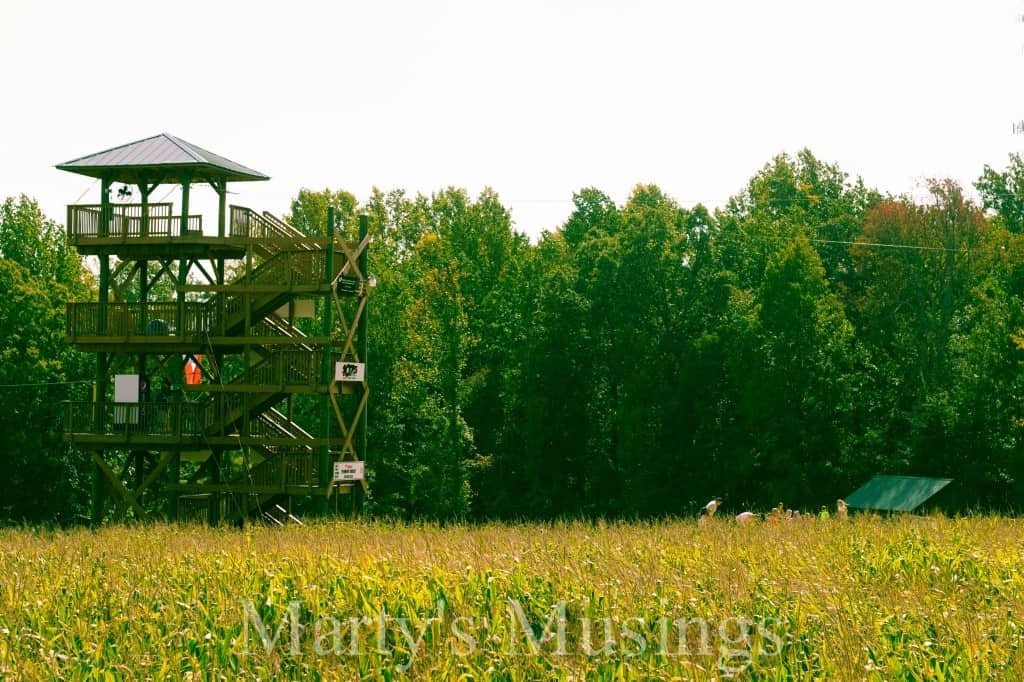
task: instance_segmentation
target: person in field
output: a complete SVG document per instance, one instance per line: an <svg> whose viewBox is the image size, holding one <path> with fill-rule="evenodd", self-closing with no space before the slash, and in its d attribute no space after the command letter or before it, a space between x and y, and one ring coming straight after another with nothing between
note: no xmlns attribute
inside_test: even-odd
<svg viewBox="0 0 1024 682"><path fill-rule="evenodd" d="M848 507L843 499L837 499L836 506L837 506L836 517L841 520L848 520Z"/></svg>
<svg viewBox="0 0 1024 682"><path fill-rule="evenodd" d="M702 508L699 523L703 525L709 519L713 518L715 513L723 501L721 498L715 498L710 501Z"/></svg>
<svg viewBox="0 0 1024 682"><path fill-rule="evenodd" d="M758 515L750 511L744 511L737 515L735 519L738 524L746 524L754 522L758 520Z"/></svg>

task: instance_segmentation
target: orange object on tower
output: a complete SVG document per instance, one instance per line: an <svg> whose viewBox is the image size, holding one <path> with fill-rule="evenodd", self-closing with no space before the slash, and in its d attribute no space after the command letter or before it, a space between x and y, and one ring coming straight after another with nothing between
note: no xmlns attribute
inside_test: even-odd
<svg viewBox="0 0 1024 682"><path fill-rule="evenodd" d="M202 360L203 355L197 355L190 359L185 364L184 370L185 374L185 381L186 385L197 385L201 383L201 368L200 364Z"/></svg>

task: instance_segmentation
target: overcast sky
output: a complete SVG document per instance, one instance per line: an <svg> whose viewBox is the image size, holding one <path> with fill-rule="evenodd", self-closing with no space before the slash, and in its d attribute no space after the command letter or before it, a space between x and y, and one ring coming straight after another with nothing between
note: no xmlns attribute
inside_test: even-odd
<svg viewBox="0 0 1024 682"><path fill-rule="evenodd" d="M96 203L100 192L91 179L55 170L55 164L165 131L271 176L269 183L239 183L231 202L283 215L300 187L346 189L364 201L373 187L429 193L453 184L475 193L490 185L511 209L517 228L531 235L559 226L571 211L573 191L595 185L621 204L637 182L654 182L685 206L721 204L776 154L806 148L884 192L909 193L925 177L953 177L969 187L987 164L1003 168L1008 154L1024 147L1024 136L1012 135L1012 122L1024 118L1024 29L1022 0L864 0L842 3L819 0L681 1L345 2L179 0L174 3L6 0L0 3L0 136L0 197L24 193L36 198L50 217L63 222L66 203Z"/></svg>

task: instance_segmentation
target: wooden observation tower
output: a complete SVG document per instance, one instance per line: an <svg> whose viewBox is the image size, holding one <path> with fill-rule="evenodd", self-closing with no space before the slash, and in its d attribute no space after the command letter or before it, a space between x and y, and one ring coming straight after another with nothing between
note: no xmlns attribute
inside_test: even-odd
<svg viewBox="0 0 1024 682"><path fill-rule="evenodd" d="M228 182L269 180L267 176L175 137L162 134L60 164L56 168L100 179L100 203L68 206L68 239L82 254L99 259L98 301L68 303L66 338L79 349L97 355L93 401L65 404L64 437L89 452L95 465L92 517L95 524L107 517L106 502L113 501L115 516L186 518L217 522L257 516L281 518L296 505L304 511L356 510L365 488L361 461L365 454L368 388L365 380L368 222L360 217L358 242L337 236L332 212L321 235L306 235L273 215L227 204ZM215 226L190 213L190 192L211 187L219 199ZM180 187L180 206L149 201L161 184Z"/></svg>

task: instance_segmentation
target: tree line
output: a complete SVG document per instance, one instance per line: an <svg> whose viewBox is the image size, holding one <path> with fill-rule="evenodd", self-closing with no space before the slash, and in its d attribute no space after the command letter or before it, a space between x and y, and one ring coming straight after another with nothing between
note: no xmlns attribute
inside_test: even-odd
<svg viewBox="0 0 1024 682"><path fill-rule="evenodd" d="M514 228L511 214L495 193L446 189L428 196L376 191L362 205L348 192L300 190L287 217L297 228L320 235L332 205L353 237L360 212L371 216L370 268L378 282L370 301L368 374L372 392L369 428L370 513L410 518L459 519L649 516L689 513L713 495L739 507L814 507L845 495L876 473L953 477L962 504L988 509L1019 508L1024 491L1022 350L1024 339L1024 163L1014 155L1005 171L986 167L975 185L978 202L952 181L930 181L918 197L886 196L805 150L773 158L721 209L684 208L654 185L638 185L622 206L594 187L577 191L569 219L533 242ZM89 274L32 200L24 196L4 202L0 232L0 316L0 384L37 384L91 377L90 360L62 344L64 300L93 298ZM0 391L0 463L19 483L0 492L0 516L35 519L75 512L88 496L85 458L61 443L52 407L76 385Z"/></svg>

